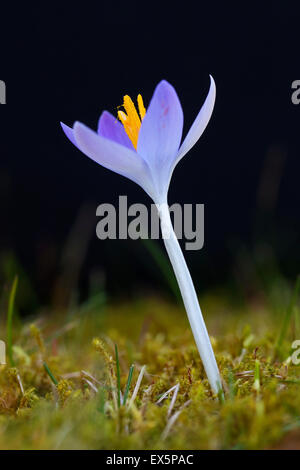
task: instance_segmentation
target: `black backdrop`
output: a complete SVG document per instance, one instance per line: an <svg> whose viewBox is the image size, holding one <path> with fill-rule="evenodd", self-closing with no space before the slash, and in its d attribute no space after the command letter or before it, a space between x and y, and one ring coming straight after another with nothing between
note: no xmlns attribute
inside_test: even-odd
<svg viewBox="0 0 300 470"><path fill-rule="evenodd" d="M102 202L117 202L119 194L127 194L130 202L151 202L141 189L128 180L97 165L79 152L67 141L59 125L60 120L70 125L77 119L95 128L100 112L105 109L114 113L125 92L133 96L141 91L147 106L156 83L164 78L175 86L183 107L186 133L204 100L209 86L209 73L215 78L217 89L216 107L205 134L175 170L169 194L170 202L205 203L205 247L202 251L186 253L199 287L226 280L241 246L253 246L257 240L269 243L273 247L284 272L291 277L297 273L300 259L298 242L300 197L298 191L300 148L299 136L300 107L291 103L291 82L300 78L297 18L299 14L293 3L273 2L241 7L220 3L174 6L162 8L151 2L129 10L127 5L92 3L64 3L58 6L50 2L7 7L2 19L0 79L7 83L7 104L0 107L1 140L0 185L1 224L0 239L2 253L13 252L31 279L41 299L47 300L55 279L66 267L73 250L81 254L80 284L84 291L92 271L105 273L107 290L115 293L136 292L137 287L159 287L162 280L146 250L138 241L97 241L95 207ZM67 242L71 232L75 237L74 245ZM66 245L71 253L65 257Z"/></svg>

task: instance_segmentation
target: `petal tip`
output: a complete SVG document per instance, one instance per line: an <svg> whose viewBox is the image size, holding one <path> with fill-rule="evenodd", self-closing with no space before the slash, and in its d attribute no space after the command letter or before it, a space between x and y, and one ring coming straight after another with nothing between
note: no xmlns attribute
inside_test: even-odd
<svg viewBox="0 0 300 470"><path fill-rule="evenodd" d="M71 128L61 121L60 120L60 125L64 131L67 129L71 129Z"/></svg>
<svg viewBox="0 0 300 470"><path fill-rule="evenodd" d="M74 132L74 128L72 128L68 126L62 122L60 122L61 127L67 138L77 147L78 147L78 145L75 138Z"/></svg>
<svg viewBox="0 0 300 470"><path fill-rule="evenodd" d="M100 117L99 115L97 130L98 128L98 133L101 133L101 128L102 128L104 123L108 123L108 122L112 121L113 117L107 110L105 110L101 112Z"/></svg>
<svg viewBox="0 0 300 470"><path fill-rule="evenodd" d="M106 110L102 111L99 117L98 124L99 125L102 119L107 119L111 118L111 114Z"/></svg>
<svg viewBox="0 0 300 470"><path fill-rule="evenodd" d="M214 92L215 94L216 92L216 84L214 79L212 75L210 74L209 73L210 81L210 86Z"/></svg>
<svg viewBox="0 0 300 470"><path fill-rule="evenodd" d="M158 85L163 84L170 85L170 84L166 79L162 79L159 83Z"/></svg>
<svg viewBox="0 0 300 470"><path fill-rule="evenodd" d="M159 88L170 88L174 90L174 87L166 80L164 79L162 80L158 83L156 88L158 89Z"/></svg>
<svg viewBox="0 0 300 470"><path fill-rule="evenodd" d="M104 110L101 114L101 116L109 117L112 115L106 110Z"/></svg>
<svg viewBox="0 0 300 470"><path fill-rule="evenodd" d="M76 133L76 131L77 131L86 127L88 127L84 125L84 124L79 121L75 121L73 127L74 133Z"/></svg>

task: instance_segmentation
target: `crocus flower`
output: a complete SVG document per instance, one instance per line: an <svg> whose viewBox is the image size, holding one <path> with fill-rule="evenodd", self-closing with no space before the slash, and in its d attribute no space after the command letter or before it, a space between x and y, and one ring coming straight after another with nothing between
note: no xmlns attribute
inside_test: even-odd
<svg viewBox="0 0 300 470"><path fill-rule="evenodd" d="M201 311L191 277L179 244L173 229L167 202L167 193L174 168L181 159L196 143L204 131L210 119L213 110L215 99L215 84L212 76L209 91L205 101L189 131L182 143L183 113L180 102L174 88L165 79L157 85L147 111L139 94L137 99L138 111L130 97L126 95L123 103L124 111L118 110L118 119L106 111L100 115L97 133L78 121L71 128L62 123L62 128L71 142L86 155L101 165L130 179L141 186L153 200L157 206L159 212L164 242L179 285L194 337L212 389L217 394L221 389L221 380L214 354Z"/></svg>

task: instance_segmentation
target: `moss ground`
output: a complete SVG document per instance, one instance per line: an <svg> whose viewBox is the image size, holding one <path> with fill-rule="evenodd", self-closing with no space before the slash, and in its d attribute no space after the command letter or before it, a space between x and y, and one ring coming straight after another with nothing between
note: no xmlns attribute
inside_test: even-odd
<svg viewBox="0 0 300 470"><path fill-rule="evenodd" d="M291 359L293 340L300 339L300 332L297 320L299 312L296 307L280 348L276 347L284 313L276 313L265 300L256 300L243 305L225 300L223 295L215 292L201 299L201 304L223 379L225 401L212 395L183 308L156 297L125 303L105 302L99 297L69 311L41 312L27 323L14 318L13 339L13 364L0 365L0 449L239 449L300 448L300 368ZM126 404L122 404L130 367L133 363L134 367ZM120 376L120 408L117 403L119 395L115 343L118 349ZM144 373L134 401L131 398L143 366ZM177 385L164 399L163 393Z"/></svg>

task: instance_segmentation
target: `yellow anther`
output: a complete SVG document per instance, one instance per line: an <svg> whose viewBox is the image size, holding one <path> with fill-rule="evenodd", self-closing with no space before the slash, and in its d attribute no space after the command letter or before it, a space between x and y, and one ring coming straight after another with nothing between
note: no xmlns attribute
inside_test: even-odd
<svg viewBox="0 0 300 470"><path fill-rule="evenodd" d="M139 113L142 121L144 119L146 112L141 94L139 94L137 98Z"/></svg>
<svg viewBox="0 0 300 470"><path fill-rule="evenodd" d="M146 112L141 95L138 95L137 101L138 103L138 107L140 118L134 104L130 97L126 94L123 99L123 106L126 111L118 111L118 118L122 123L126 132L136 150L137 146L139 132L141 125L141 121L144 117Z"/></svg>
<svg viewBox="0 0 300 470"><path fill-rule="evenodd" d="M123 99L123 106L128 116L132 122L133 125L134 123L136 127L140 126L140 119L137 112L134 104L130 97L127 95L125 95Z"/></svg>
<svg viewBox="0 0 300 470"><path fill-rule="evenodd" d="M119 120L122 122L123 126L124 124L127 119L127 115L122 111L118 111L118 116Z"/></svg>

